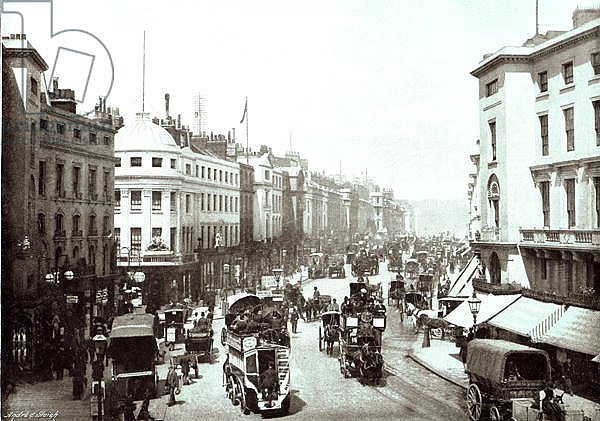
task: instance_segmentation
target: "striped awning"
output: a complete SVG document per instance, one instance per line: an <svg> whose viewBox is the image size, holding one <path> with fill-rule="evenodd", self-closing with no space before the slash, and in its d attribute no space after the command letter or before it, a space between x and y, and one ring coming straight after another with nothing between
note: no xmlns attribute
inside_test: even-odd
<svg viewBox="0 0 600 421"><path fill-rule="evenodd" d="M473 291L472 280L476 273L479 263L479 259L474 255L463 269L455 281L452 285L448 293L448 297L467 297L471 295Z"/></svg>
<svg viewBox="0 0 600 421"><path fill-rule="evenodd" d="M600 311L571 306L567 309L559 320L542 336L539 341L565 349L596 356L600 353Z"/></svg>
<svg viewBox="0 0 600 421"><path fill-rule="evenodd" d="M477 325L486 322L509 306L521 296L520 294L501 295L485 294L479 294L477 295L481 302L480 311L477 317ZM465 300L455 309L443 318L449 323L457 326L466 327L471 327L473 324L473 316L470 310L468 300Z"/></svg>
<svg viewBox="0 0 600 421"><path fill-rule="evenodd" d="M534 342L557 321L562 313L562 307L557 304L544 302L525 297L521 297L501 312L489 320L488 323L496 327L524 336L531 337Z"/></svg>

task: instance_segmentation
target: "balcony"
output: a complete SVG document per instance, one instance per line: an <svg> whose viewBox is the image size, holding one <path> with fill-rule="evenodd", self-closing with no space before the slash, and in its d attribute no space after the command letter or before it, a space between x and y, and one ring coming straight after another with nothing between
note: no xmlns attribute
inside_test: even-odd
<svg viewBox="0 0 600 421"><path fill-rule="evenodd" d="M98 236L98 230L94 228L93 229L89 229L88 234L88 236Z"/></svg>
<svg viewBox="0 0 600 421"><path fill-rule="evenodd" d="M83 234L82 230L72 230L72 237L82 237L83 235Z"/></svg>
<svg viewBox="0 0 600 421"><path fill-rule="evenodd" d="M555 230L549 229L521 229L521 245L526 246L535 246L540 245L544 247L557 248L567 248L584 249L593 248L597 249L600 244L600 229L589 230L573 229L559 229Z"/></svg>
<svg viewBox="0 0 600 421"><path fill-rule="evenodd" d="M499 241L500 239L500 231L499 227L493 227L486 226L482 227L479 241L486 242L490 242Z"/></svg>
<svg viewBox="0 0 600 421"><path fill-rule="evenodd" d="M54 233L54 239L65 239L66 237L66 231L64 230L56 230Z"/></svg>

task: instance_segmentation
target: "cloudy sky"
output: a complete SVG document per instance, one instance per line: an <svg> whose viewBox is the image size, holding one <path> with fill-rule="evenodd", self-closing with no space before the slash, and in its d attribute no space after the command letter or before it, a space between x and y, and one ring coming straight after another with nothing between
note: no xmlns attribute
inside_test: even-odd
<svg viewBox="0 0 600 421"><path fill-rule="evenodd" d="M171 93L171 115L182 114L183 124L191 124L192 95L199 91L208 97L208 129L224 133L235 127L238 141L245 142L245 126L239 125L246 95L249 99L249 143L253 149L262 144L270 145L278 156L291 148L309 159L311 170L339 172L340 160L344 174L359 176L368 168L368 176L383 186L393 188L397 197L409 199L437 198L465 200L470 161L479 134L477 80L469 74L485 54L507 45L520 45L535 32L535 0L203 0L166 2L109 0L91 2L56 0L52 3L5 3L5 11L18 10L23 17L24 33L50 65L46 77L59 76L61 88L74 87L78 93L86 92L81 111L110 89L108 104L119 107L127 122L142 108L142 39L146 30L146 77L145 110L161 117L164 113L164 93ZM540 0L541 33L549 29L570 29L573 8L586 1ZM15 14L4 14L3 33L22 24ZM62 32L70 28L84 31Z"/></svg>

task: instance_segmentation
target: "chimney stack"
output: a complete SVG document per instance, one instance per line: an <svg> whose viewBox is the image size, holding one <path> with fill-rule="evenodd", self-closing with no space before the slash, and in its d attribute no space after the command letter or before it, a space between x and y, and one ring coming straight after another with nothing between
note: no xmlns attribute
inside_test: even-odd
<svg viewBox="0 0 600 421"><path fill-rule="evenodd" d="M178 114L177 117L177 128L180 129L181 127L181 114Z"/></svg>
<svg viewBox="0 0 600 421"><path fill-rule="evenodd" d="M56 95L58 92L58 77L54 77L52 83L53 81L53 91Z"/></svg>
<svg viewBox="0 0 600 421"><path fill-rule="evenodd" d="M235 128L232 128L233 136L233 141L235 144Z"/></svg>
<svg viewBox="0 0 600 421"><path fill-rule="evenodd" d="M169 105L170 97L169 93L166 93L165 96L165 119L169 119Z"/></svg>
<svg viewBox="0 0 600 421"><path fill-rule="evenodd" d="M231 142L231 131L228 131L228 142Z"/></svg>

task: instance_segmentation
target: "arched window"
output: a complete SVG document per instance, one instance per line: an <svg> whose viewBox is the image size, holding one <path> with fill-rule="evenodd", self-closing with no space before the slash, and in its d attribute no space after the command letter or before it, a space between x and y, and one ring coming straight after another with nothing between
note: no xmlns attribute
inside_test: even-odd
<svg viewBox="0 0 600 421"><path fill-rule="evenodd" d="M498 180L496 175L492 175L489 179L488 184L488 199L493 218L493 223L495 228L498 229L500 228L499 206L500 194L500 189Z"/></svg>
<svg viewBox="0 0 600 421"><path fill-rule="evenodd" d="M63 215L59 213L60 214L56 214L55 219L55 235L58 236L64 236L64 219Z"/></svg>
<svg viewBox="0 0 600 421"><path fill-rule="evenodd" d="M501 282L501 270L499 258L496 252L492 252L489 259L489 263L490 283L499 285Z"/></svg>
<svg viewBox="0 0 600 421"><path fill-rule="evenodd" d="M72 216L72 236L74 237L78 237L82 236L81 225L81 221L80 215L76 214Z"/></svg>
<svg viewBox="0 0 600 421"><path fill-rule="evenodd" d="M95 247L92 245L90 245L88 251L88 264L93 266L95 271L96 260L96 256Z"/></svg>
<svg viewBox="0 0 600 421"><path fill-rule="evenodd" d="M77 264L79 260L79 257L80 251L78 246L74 246L73 249L72 255L73 259L73 263L74 261L76 265Z"/></svg>

